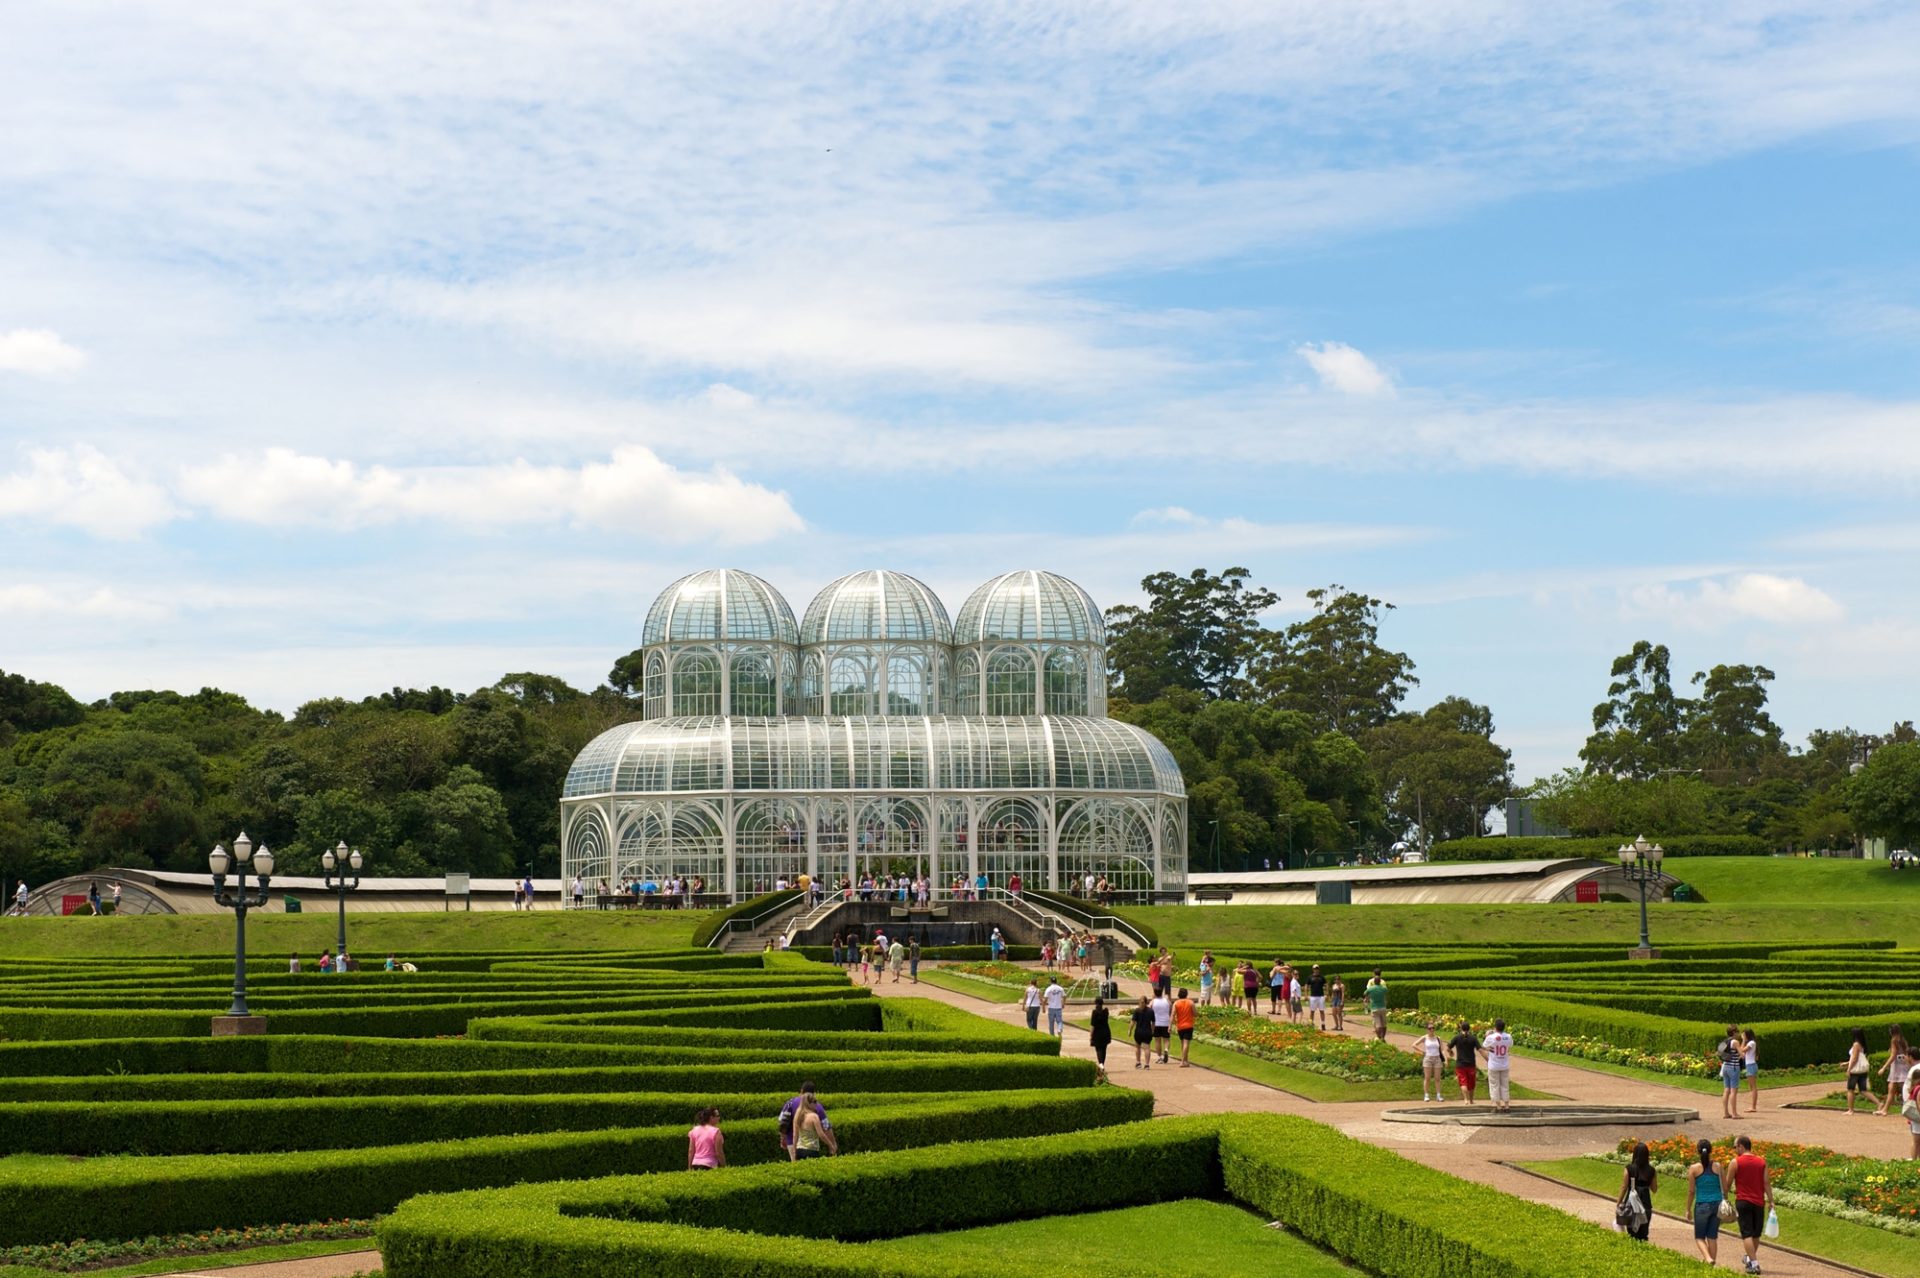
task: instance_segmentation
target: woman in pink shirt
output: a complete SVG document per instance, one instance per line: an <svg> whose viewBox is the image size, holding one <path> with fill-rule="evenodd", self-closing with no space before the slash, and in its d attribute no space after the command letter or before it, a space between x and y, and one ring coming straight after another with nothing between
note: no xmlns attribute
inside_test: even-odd
<svg viewBox="0 0 1920 1278"><path fill-rule="evenodd" d="M724 1139L719 1126L721 1115L717 1109L709 1107L697 1111L694 1127L688 1132L688 1154L687 1169L692 1170L716 1170L725 1165Z"/></svg>

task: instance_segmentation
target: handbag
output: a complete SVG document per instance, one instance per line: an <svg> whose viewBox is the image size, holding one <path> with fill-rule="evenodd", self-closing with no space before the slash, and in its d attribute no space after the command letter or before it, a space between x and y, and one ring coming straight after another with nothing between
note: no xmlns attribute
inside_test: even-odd
<svg viewBox="0 0 1920 1278"><path fill-rule="evenodd" d="M1737 1211L1734 1200L1722 1198L1718 1206L1718 1219L1724 1223L1734 1221L1737 1215Z"/></svg>
<svg viewBox="0 0 1920 1278"><path fill-rule="evenodd" d="M1632 1195L1628 1194L1622 1197L1616 1205L1615 1218L1616 1224L1623 1227L1637 1222L1638 1213L1632 1201Z"/></svg>

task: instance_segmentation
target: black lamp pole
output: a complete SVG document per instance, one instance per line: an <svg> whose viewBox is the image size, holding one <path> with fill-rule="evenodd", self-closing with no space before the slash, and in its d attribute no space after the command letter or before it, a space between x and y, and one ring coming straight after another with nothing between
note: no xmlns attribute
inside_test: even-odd
<svg viewBox="0 0 1920 1278"><path fill-rule="evenodd" d="M265 906L267 900L269 883L274 867L274 856L264 844L255 853L251 841L243 831L235 840L232 854L218 844L209 855L216 904L235 910L236 924L233 1000L227 1016L246 1017L250 1015L246 1001L245 921L248 909ZM246 887L246 875L249 862L258 878L258 891L250 893ZM228 891L225 882L229 870L235 873L234 890Z"/></svg>
<svg viewBox="0 0 1920 1278"><path fill-rule="evenodd" d="M1622 845L1618 850L1622 874L1630 881L1638 884L1640 901L1640 927L1639 946L1633 956L1648 958L1657 957L1657 952L1650 945L1647 904L1649 884L1658 881L1661 876L1664 850L1659 844L1650 844L1642 834L1632 843Z"/></svg>
<svg viewBox="0 0 1920 1278"><path fill-rule="evenodd" d="M335 849L322 852L321 858L326 888L335 892L338 900L338 938L336 956L336 972L345 970L343 965L347 954L345 902L347 894L360 886L359 872L363 863L362 853L356 849L350 850L342 840ZM333 876L337 866L340 871L338 879ZM349 869L353 876L350 884L347 878Z"/></svg>

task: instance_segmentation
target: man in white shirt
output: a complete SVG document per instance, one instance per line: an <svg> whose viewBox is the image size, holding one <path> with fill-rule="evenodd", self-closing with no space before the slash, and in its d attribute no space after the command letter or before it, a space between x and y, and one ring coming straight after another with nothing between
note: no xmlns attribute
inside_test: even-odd
<svg viewBox="0 0 1920 1278"><path fill-rule="evenodd" d="M1056 1037L1063 1037L1064 1006L1065 991L1056 978L1050 978L1049 984L1043 994L1046 1009L1049 1034Z"/></svg>
<svg viewBox="0 0 1920 1278"><path fill-rule="evenodd" d="M1095 876L1090 872L1083 877L1083 898L1090 900L1094 898L1095 890Z"/></svg>
<svg viewBox="0 0 1920 1278"><path fill-rule="evenodd" d="M1164 992L1155 995L1150 1004L1153 1021L1153 1033L1155 1049L1159 1057L1159 1063L1164 1065L1169 1063L1170 1032L1172 1013L1172 1000Z"/></svg>
<svg viewBox="0 0 1920 1278"><path fill-rule="evenodd" d="M1510 1112L1510 1067L1513 1038L1506 1030L1504 1019L1495 1019L1493 1031L1483 1039L1482 1047L1487 1059L1489 1090L1495 1112Z"/></svg>
<svg viewBox="0 0 1920 1278"><path fill-rule="evenodd" d="M577 873L572 885L573 904L575 909L583 909L584 899L584 882L582 877Z"/></svg>
<svg viewBox="0 0 1920 1278"><path fill-rule="evenodd" d="M21 916L25 917L29 892L29 887L24 879L18 882L15 894L15 911Z"/></svg>

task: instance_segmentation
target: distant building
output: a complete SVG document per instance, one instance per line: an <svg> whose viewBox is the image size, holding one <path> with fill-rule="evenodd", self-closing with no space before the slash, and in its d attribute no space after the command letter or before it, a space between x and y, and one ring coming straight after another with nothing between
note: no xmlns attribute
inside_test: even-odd
<svg viewBox="0 0 1920 1278"><path fill-rule="evenodd" d="M1568 829L1550 824L1536 818L1534 800L1509 796L1505 801L1506 835L1517 837L1542 837L1561 838L1570 837L1571 833Z"/></svg>

